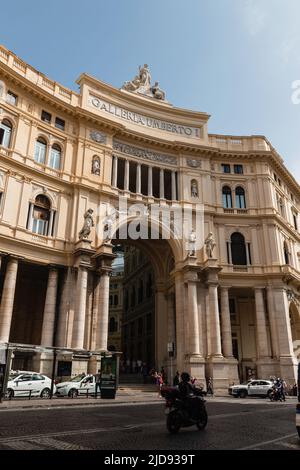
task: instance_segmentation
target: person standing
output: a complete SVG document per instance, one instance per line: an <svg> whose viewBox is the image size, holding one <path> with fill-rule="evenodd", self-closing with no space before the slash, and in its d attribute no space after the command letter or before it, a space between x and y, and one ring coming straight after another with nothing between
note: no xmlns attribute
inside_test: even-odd
<svg viewBox="0 0 300 470"><path fill-rule="evenodd" d="M95 398L97 398L97 393L99 387L99 391L101 394L101 371L99 368L97 375L96 373L95 382Z"/></svg>
<svg viewBox="0 0 300 470"><path fill-rule="evenodd" d="M213 389L212 378L210 377L208 378L207 387L207 394L211 394L213 397Z"/></svg>
<svg viewBox="0 0 300 470"><path fill-rule="evenodd" d="M180 379L180 375L179 371L176 371L176 373L173 379L173 386L178 386Z"/></svg>

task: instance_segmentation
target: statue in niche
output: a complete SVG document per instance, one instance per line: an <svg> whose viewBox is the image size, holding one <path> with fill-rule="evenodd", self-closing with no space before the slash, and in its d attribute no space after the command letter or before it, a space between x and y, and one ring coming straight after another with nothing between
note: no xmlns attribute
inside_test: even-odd
<svg viewBox="0 0 300 470"><path fill-rule="evenodd" d="M0 99L2 97L4 90L4 84L1 80L0 82Z"/></svg>
<svg viewBox="0 0 300 470"><path fill-rule="evenodd" d="M216 245L215 241L213 237L213 233L211 232L210 232L205 240L205 246L207 258L212 258L213 256L213 251Z"/></svg>
<svg viewBox="0 0 300 470"><path fill-rule="evenodd" d="M93 156L92 167L92 174L94 174L98 176L100 175L100 158L96 156L94 158Z"/></svg>
<svg viewBox="0 0 300 470"><path fill-rule="evenodd" d="M90 234L91 230L91 226L92 228L94 225L93 216L92 218L93 210L91 209L89 209L85 212L84 217L84 223L82 228L80 232L79 233L79 238L80 240L87 239Z"/></svg>
<svg viewBox="0 0 300 470"><path fill-rule="evenodd" d="M198 196L198 186L196 181L194 180L192 180L191 185L191 196L195 198L199 197Z"/></svg>
<svg viewBox="0 0 300 470"><path fill-rule="evenodd" d="M196 249L196 234L194 230L192 229L189 236L189 253L188 255L193 257L194 255L195 257Z"/></svg>

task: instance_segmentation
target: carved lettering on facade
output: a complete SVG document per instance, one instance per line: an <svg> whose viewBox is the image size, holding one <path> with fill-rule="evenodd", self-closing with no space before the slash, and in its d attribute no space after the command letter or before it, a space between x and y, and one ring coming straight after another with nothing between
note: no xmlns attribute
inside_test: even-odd
<svg viewBox="0 0 300 470"><path fill-rule="evenodd" d="M175 157L154 152L152 150L139 148L123 143L113 140L113 149L125 154L131 155L137 157L144 158L148 160L156 161L157 162L161 162L173 165L177 165L177 160Z"/></svg>
<svg viewBox="0 0 300 470"><path fill-rule="evenodd" d="M138 125L160 130L190 138L201 138L201 130L198 128L190 127L156 119L130 111L126 109L117 106L94 96L90 95L89 100L89 105L94 107L100 110L113 115L117 117L134 123Z"/></svg>

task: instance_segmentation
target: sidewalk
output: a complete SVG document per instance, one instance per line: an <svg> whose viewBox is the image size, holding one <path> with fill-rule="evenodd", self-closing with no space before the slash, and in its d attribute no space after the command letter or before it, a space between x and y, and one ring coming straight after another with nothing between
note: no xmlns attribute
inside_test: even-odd
<svg viewBox="0 0 300 470"><path fill-rule="evenodd" d="M5 399L0 405L0 412L6 410L29 409L46 409L58 407L81 406L100 405L110 405L126 403L139 403L143 404L156 403L164 403L163 399L155 393L150 392L144 393L133 391L126 391L122 390L117 392L115 399L101 399L100 396L98 398L81 396L75 398L65 397L63 398L54 396L52 399L30 398L32 399L14 398L11 400Z"/></svg>
<svg viewBox="0 0 300 470"><path fill-rule="evenodd" d="M164 405L164 399L155 392L149 392L145 393L134 390L119 390L116 395L116 399L104 399L84 396L73 398L66 397L64 398L54 397L51 399L32 398L31 400L22 398L15 398L11 400L5 399L0 405L0 411L16 410L29 409L41 409L60 408L93 406L111 406L125 404L160 404ZM284 404L284 402L272 402L268 399L251 397L240 399L242 398L234 398L228 395L222 396L209 396L204 398L208 402L223 402L235 404L238 403L248 405L252 403L259 404ZM297 397L287 396L286 399L289 405L297 403Z"/></svg>

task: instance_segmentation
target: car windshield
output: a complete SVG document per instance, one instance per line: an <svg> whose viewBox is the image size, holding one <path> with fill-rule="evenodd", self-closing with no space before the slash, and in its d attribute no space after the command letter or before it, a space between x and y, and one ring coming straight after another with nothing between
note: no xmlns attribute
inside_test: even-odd
<svg viewBox="0 0 300 470"><path fill-rule="evenodd" d="M8 380L13 380L19 376L21 374L14 373L13 374L9 374L9 376Z"/></svg>
<svg viewBox="0 0 300 470"><path fill-rule="evenodd" d="M69 381L74 382L80 382L84 377L81 375L79 375L74 377Z"/></svg>

